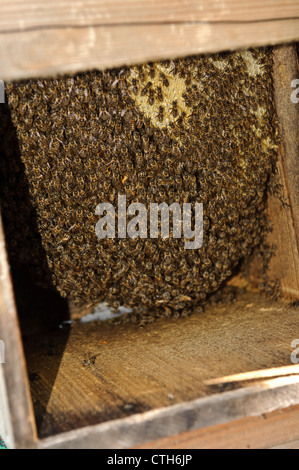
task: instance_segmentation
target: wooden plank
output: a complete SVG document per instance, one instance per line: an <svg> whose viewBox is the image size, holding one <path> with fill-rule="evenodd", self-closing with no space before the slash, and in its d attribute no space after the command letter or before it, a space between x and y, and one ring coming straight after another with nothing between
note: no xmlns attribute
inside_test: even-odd
<svg viewBox="0 0 299 470"><path fill-rule="evenodd" d="M54 76L58 74L74 73L91 69L102 69L167 58L180 57L197 54L275 44L299 40L299 13L294 18L248 20L245 14L242 21L210 22L201 21L197 22L187 22L130 24L75 26L70 25L48 27L43 29L34 28L23 31L17 28L11 30L0 32L0 76L2 80L20 79L33 77ZM22 24L21 17L17 24Z"/></svg>
<svg viewBox="0 0 299 470"><path fill-rule="evenodd" d="M247 372L238 374L235 374L206 381L206 385L213 385L245 381L263 379L261 378L280 377L290 375L299 374L299 365L298 364L294 365L273 368Z"/></svg>
<svg viewBox="0 0 299 470"><path fill-rule="evenodd" d="M51 326L47 331L43 315L35 313L35 321L32 327L22 326L26 336L24 341L32 394L38 427L39 435L43 437L121 418L192 400L239 387L240 384L219 385L209 386L205 382L213 378L267 368L291 365L291 342L298 337L298 312L285 302L276 302L251 292L240 296L235 303L210 305L203 313L180 319L161 319L142 328L133 322L116 324L106 323L73 323L69 330ZM32 311L32 298L30 294L29 303ZM43 329L39 328L39 318Z"/></svg>
<svg viewBox="0 0 299 470"><path fill-rule="evenodd" d="M294 18L299 16L299 9L297 0L282 1L278 0L265 0L261 2L257 0L246 2L235 0L223 0L220 5L218 0L169 0L125 0L85 0L83 9L81 0L54 0L47 2L40 0L2 0L1 4L0 27L0 32L15 30L26 30L36 28L40 29L45 28L63 26L79 27L93 25L109 25L161 23L192 22L242 22Z"/></svg>
<svg viewBox="0 0 299 470"><path fill-rule="evenodd" d="M274 95L282 140L280 156L278 163L278 173L280 182L283 186L285 199L290 208L283 208L278 198L269 197L269 214L273 224L273 231L268 240L277 246L277 254L270 262L270 277L280 279L283 294L289 297L299 298L299 163L298 159L299 151L299 105L292 102L291 94L294 90L291 85L292 81L299 77L299 66L296 46L280 46L273 51L273 58L274 62L273 69Z"/></svg>
<svg viewBox="0 0 299 470"><path fill-rule="evenodd" d="M299 439L295 439L282 444L280 444L276 446L271 447L271 449L299 449Z"/></svg>
<svg viewBox="0 0 299 470"><path fill-rule="evenodd" d="M134 447L147 447L144 443L152 441L155 437L154 448L164 437L170 437L170 447L173 447L174 435L201 429L204 436L208 427L217 424L230 422L250 416L256 416L299 403L299 384L298 377L292 378L288 377L278 382L276 378L254 386L208 397L148 412L130 417L80 429L41 440L39 444L40 448L62 449L81 448L90 449L108 448L112 449ZM298 425L295 433L291 433L292 436L298 436ZM164 447L166 440L162 440Z"/></svg>
<svg viewBox="0 0 299 470"><path fill-rule="evenodd" d="M136 448L159 449L250 449L281 448L299 448L299 443L298 439L299 435L298 425L299 419L299 406L295 406L253 417L249 417L229 423L210 427L154 441L146 445L136 446Z"/></svg>
<svg viewBox="0 0 299 470"><path fill-rule="evenodd" d="M273 195L268 195L268 213L274 230L268 235L268 242L276 246L275 256L271 258L269 266L268 279L273 282L279 279L282 294L286 297L299 299L299 163L298 159L299 149L299 105L291 102L291 93L295 90L291 85L293 80L299 77L299 70L298 57L295 45L274 47L273 56L273 71L274 99L278 118L281 141L280 150L277 165L277 181L282 187L282 196L285 201L285 206L278 197ZM256 288L261 281L259 261L255 259L252 263L251 270L251 282Z"/></svg>
<svg viewBox="0 0 299 470"><path fill-rule="evenodd" d="M0 217L0 338L4 341L5 349L5 363L1 365L0 376L1 406L5 407L2 411L3 426L6 443L9 447L32 447L36 438L35 423L31 401L22 346L21 336L17 317L12 286L6 252L2 222Z"/></svg>

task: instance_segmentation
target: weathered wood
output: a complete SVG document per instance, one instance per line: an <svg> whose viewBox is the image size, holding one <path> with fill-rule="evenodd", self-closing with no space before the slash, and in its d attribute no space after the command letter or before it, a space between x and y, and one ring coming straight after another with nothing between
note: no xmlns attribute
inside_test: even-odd
<svg viewBox="0 0 299 470"><path fill-rule="evenodd" d="M208 385L216 385L221 384L238 382L256 380L264 378L277 377L281 377L289 375L299 374L299 365L298 364L294 365L273 368L247 372L238 374L235 374L227 376L209 380L205 382Z"/></svg>
<svg viewBox="0 0 299 470"><path fill-rule="evenodd" d="M41 334L36 321L31 331L23 325L26 332L25 348L31 382L31 389L40 436L46 436L119 418L212 395L228 388L236 388L235 384L209 386L205 382L211 379L233 374L274 367L291 365L291 343L298 335L298 312L285 302L277 302L249 292L234 303L211 305L205 312L183 319L163 319L142 328L133 323L114 325L103 323L72 323L70 330L52 329Z"/></svg>
<svg viewBox="0 0 299 470"><path fill-rule="evenodd" d="M246 294L234 304L211 306L202 314L181 320L167 319L141 329L136 325L76 324L68 331L44 327L41 331L36 323L26 328L26 352L34 407L40 436L49 436L39 442L41 448L65 447L114 448L135 446L174 447L221 447L275 447L298 445L298 407L285 409L299 402L298 374L280 377L279 367L290 368L291 341L298 336L298 312L283 302L276 303L255 294ZM216 1L168 1L85 1L83 13L81 1L71 1L3 0L0 9L0 78L5 80L54 75L173 57L299 40L299 6L297 1L282 2L273 0L244 2L234 0ZM299 299L299 235L298 106L290 101L291 81L299 76L294 47L281 47L274 52L274 71L275 99L283 141L278 169L290 210L284 209L277 200L270 198L269 211L275 227L271 239L278 247L277 255L271 262L271 277L281 279L283 293ZM31 447L36 445L36 433L2 229L0 224L0 338L5 341L6 363L0 366L0 430L11 447ZM267 368L275 368L275 379L259 381L261 375L273 374Z"/></svg>
<svg viewBox="0 0 299 470"><path fill-rule="evenodd" d="M0 339L4 341L5 349L5 363L0 365L0 392L1 390L0 403L2 410L2 417L3 421L0 425L0 432L4 431L3 436L6 442L9 447L32 447L36 436L35 423L31 401L22 346L21 336L17 317L6 251L1 218L0 216Z"/></svg>
<svg viewBox="0 0 299 470"><path fill-rule="evenodd" d="M299 76L299 65L295 46L282 46L275 49L273 53L274 64L273 69L274 95L282 140L280 156L278 163L278 175L284 191L284 196L289 207L283 207L280 201L274 197L269 197L269 216L273 224L273 230L268 240L277 246L276 256L271 259L269 277L279 279L283 294L289 297L299 298L299 162L298 158L299 152L299 105L291 102L291 94L294 90L291 85L292 81Z"/></svg>
<svg viewBox="0 0 299 470"><path fill-rule="evenodd" d="M268 236L268 243L276 246L275 254L270 261L268 275L269 281L274 282L279 280L281 291L284 297L299 299L299 162L298 158L299 150L299 104L291 102L291 94L295 89L290 85L294 79L299 77L298 57L295 45L274 47L273 56L273 70L274 100L278 118L281 142L277 165L277 173L276 182L280 184L282 188L280 196L268 194L268 215L274 229ZM262 281L260 260L253 259L251 263L251 270L250 281L255 288Z"/></svg>
<svg viewBox="0 0 299 470"><path fill-rule="evenodd" d="M287 377L280 382L275 379L263 382L254 386L211 396L153 411L148 412L130 417L101 424L66 433L40 441L39 446L43 448L108 448L112 449L139 446L144 447L146 442L165 437L205 428L204 433L208 427L217 424L230 422L250 416L256 416L276 410L285 408L299 403L299 384L298 377ZM298 438L298 426L295 433L291 434ZM171 444L173 444L173 438L170 438Z"/></svg>
<svg viewBox="0 0 299 470"><path fill-rule="evenodd" d="M294 18L299 16L298 2L294 0L285 1L277 0L265 0L261 3L257 0L246 2L235 0L223 0L220 5L218 0L167 0L108 0L85 0L83 6L81 0L54 0L47 2L40 0L2 0L1 5L0 31L22 30L35 28L39 29L66 25L70 26L109 25L161 23L190 22L242 22Z"/></svg>
<svg viewBox="0 0 299 470"><path fill-rule="evenodd" d="M145 445L139 446L139 448L164 449L194 449L198 448L205 449L243 449L288 448L299 449L299 441L297 440L299 436L298 424L299 420L299 406L291 407L269 413L265 413L256 417L249 417L229 423L210 427L154 441Z"/></svg>
<svg viewBox="0 0 299 470"><path fill-rule="evenodd" d="M296 440L291 440L282 444L281 444L271 447L271 449L299 449L299 439L294 439Z"/></svg>
<svg viewBox="0 0 299 470"><path fill-rule="evenodd" d="M94 68L101 69L128 64L189 55L288 42L299 39L299 6L297 0L292 0L286 5L283 1L266 0L261 4L256 1L247 3L235 0L226 0L219 5L217 0L200 2L194 1L184 2L165 0L161 2L132 0L124 3L119 0L97 2L89 0L82 9L81 2L65 1L44 2L35 0L7 2L1 3L0 14L0 77L4 80L46 76L83 71Z"/></svg>

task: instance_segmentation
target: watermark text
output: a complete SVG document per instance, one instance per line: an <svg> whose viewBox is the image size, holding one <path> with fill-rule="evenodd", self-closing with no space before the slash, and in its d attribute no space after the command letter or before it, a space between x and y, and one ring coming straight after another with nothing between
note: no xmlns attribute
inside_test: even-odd
<svg viewBox="0 0 299 470"><path fill-rule="evenodd" d="M101 216L95 227L95 232L98 238L116 238L116 217L117 219L117 234L118 238L124 238L128 236L133 239L138 237L143 238L159 238L159 226L162 240L170 237L170 215L172 215L172 232L173 238L180 238L184 236L185 249L197 249L202 246L203 238L203 203L194 203L193 208L191 203L183 203L182 206L178 203L173 203L169 205L166 202L149 204L149 214L145 205L141 203L133 203L126 207L126 195L118 195L118 205L117 212L112 204L107 202L98 204L94 214ZM135 216L128 221L127 216Z"/></svg>

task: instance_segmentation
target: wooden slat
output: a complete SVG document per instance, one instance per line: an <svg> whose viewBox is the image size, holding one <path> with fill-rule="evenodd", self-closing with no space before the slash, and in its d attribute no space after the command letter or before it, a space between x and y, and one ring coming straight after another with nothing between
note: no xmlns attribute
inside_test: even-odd
<svg viewBox="0 0 299 470"><path fill-rule="evenodd" d="M243 384L216 385L208 386L206 380L244 372L291 365L291 341L297 338L298 312L284 302L277 302L249 292L234 303L211 305L205 312L183 319L161 319L142 328L133 323L114 325L103 323L74 323L70 329L46 328L43 316L35 309L29 294L29 304L35 322L27 327L23 322L23 330L26 334L25 347L32 393L39 433L43 437L130 416L152 410L215 395L228 389L237 388ZM211 416L221 416L221 410L214 415L211 408ZM169 430L176 434L183 431Z"/></svg>
<svg viewBox="0 0 299 470"><path fill-rule="evenodd" d="M282 46L275 49L273 53L274 64L273 69L274 95L282 141L278 165L278 179L283 187L284 196L289 207L283 207L280 201L275 197L269 197L269 216L273 224L273 231L269 237L269 242L275 244L277 248L276 253L270 263L269 277L273 279L280 279L282 293L286 296L299 299L299 162L298 158L299 152L299 105L291 102L291 93L295 90L291 86L292 81L299 77L299 65L295 46Z"/></svg>
<svg viewBox="0 0 299 470"><path fill-rule="evenodd" d="M299 449L299 439L294 439L296 440L291 440L287 442L271 447L271 449Z"/></svg>
<svg viewBox="0 0 299 470"><path fill-rule="evenodd" d="M261 370L235 374L206 381L206 385L213 385L238 382L256 380L264 378L277 377L283 377L283 376L299 374L299 366L298 364L292 365Z"/></svg>
<svg viewBox="0 0 299 470"><path fill-rule="evenodd" d="M112 449L134 447L147 447L145 443L157 439L152 446L159 449L159 437L165 449L169 443L169 448L174 447L174 439L179 438L177 434L191 432L192 439L196 436L193 447L198 447L198 435L205 436L210 426L218 424L231 423L230 427L234 429L235 423L231 422L251 416L257 416L294 405L299 403L299 384L298 377L294 378L284 378L280 383L275 379L263 382L254 386L208 397L144 413L120 420L115 420L101 425L97 425L62 434L40 441L39 446L43 448L54 448L66 449L79 448L92 449L107 448ZM298 427L289 426L289 436L298 438ZM233 431L228 441L232 442L236 436ZM217 441L211 439L210 443L217 447ZM277 442L272 440L271 444L281 443L280 438ZM185 443L178 448L188 448ZM294 417L297 423L298 413ZM151 442L148 446L152 447Z"/></svg>
<svg viewBox="0 0 299 470"><path fill-rule="evenodd" d="M299 449L299 432L298 428L299 416L299 406L294 406L255 417L249 417L226 424L208 427L204 429L198 430L158 440L136 448L163 449L245 449L288 448Z"/></svg>
<svg viewBox="0 0 299 470"><path fill-rule="evenodd" d="M53 0L49 3L42 0L1 0L0 31L22 30L36 28L40 29L49 27L70 26L141 24L155 23L198 22L243 22L294 18L299 16L299 9L297 0L284 1L280 0L265 0L261 2L257 0L244 1L230 0L178 0L85 0L83 5L81 0Z"/></svg>
<svg viewBox="0 0 299 470"><path fill-rule="evenodd" d="M290 209L287 213L290 219L294 234L292 237L297 247L297 255L292 253L295 262L299 270L299 168L299 163L298 159L299 151L299 105L291 101L291 94L295 89L290 85L294 79L298 79L299 75L299 64L297 52L295 46L283 46L275 49L273 53L274 61L274 71L273 75L274 81L274 94L282 139L282 157L280 163L280 171L284 180L284 184ZM297 288L299 293L299 279L297 279Z"/></svg>
<svg viewBox="0 0 299 470"><path fill-rule="evenodd" d="M35 424L27 378L25 362L23 353L21 337L16 311L9 269L6 252L2 222L0 216L0 338L4 341L5 347L5 363L1 364L0 377L0 404L2 408L2 417L3 421L0 431L4 430L4 436L6 443L9 447L33 447L36 435Z"/></svg>
<svg viewBox="0 0 299 470"><path fill-rule="evenodd" d="M268 236L268 243L276 246L275 254L270 261L268 275L268 279L273 282L279 279L282 296L299 300L299 162L298 158L299 152L299 105L291 102L291 94L295 89L290 85L294 79L299 77L299 68L297 51L294 45L285 45L274 48L273 54L273 70L274 100L278 118L281 143L278 157L276 182L282 186L281 196L285 203L284 205L279 197L269 194L268 199L268 214L272 224L273 230ZM253 259L251 266L251 273L250 278L252 285L256 287L262 282L260 261Z"/></svg>
<svg viewBox="0 0 299 470"><path fill-rule="evenodd" d="M38 2L33 0L23 3L6 1L0 6L0 78L6 80L55 75L59 73L73 73L94 68L99 69L166 58L182 56L287 42L299 40L299 4L295 0L287 2L268 0L261 2L243 2L235 0L217 1L192 1L182 3L169 1L157 2L149 1L145 2L131 1L122 5L120 1L90 2L84 9L72 1Z"/></svg>

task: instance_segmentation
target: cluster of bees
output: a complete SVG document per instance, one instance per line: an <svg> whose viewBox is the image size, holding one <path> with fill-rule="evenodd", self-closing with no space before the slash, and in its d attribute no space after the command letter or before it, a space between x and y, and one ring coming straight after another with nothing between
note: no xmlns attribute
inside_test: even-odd
<svg viewBox="0 0 299 470"><path fill-rule="evenodd" d="M260 246L269 227L266 214L266 190L275 168L278 138L276 117L272 99L271 52L266 49L164 61L104 71L95 71L53 79L31 80L8 84L6 90L13 127L7 124L7 116L2 116L2 133L0 175L5 181L0 191L4 212L10 212L7 235L13 257L17 258L30 247L29 253L23 255L22 262L33 265L43 256L59 293L75 302L97 303L104 300L113 307L124 306L169 315L185 315L204 303L207 297L221 286L244 257L249 256L256 247ZM94 209L101 202L117 203L118 194L126 194L127 203L140 202L148 206L150 202L167 203L202 202L204 210L204 236L202 248L186 251L184 238L154 239L97 239L95 232L97 217Z"/></svg>

